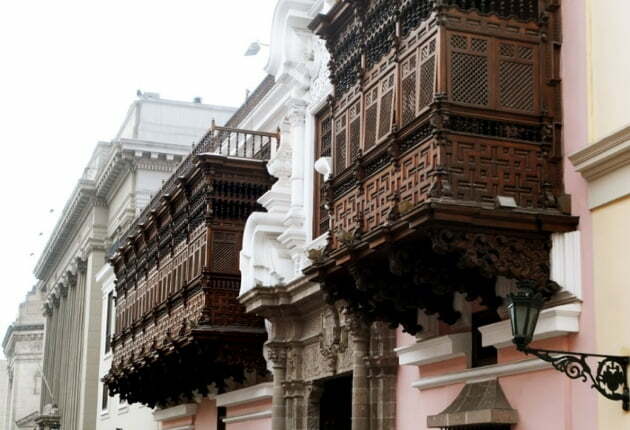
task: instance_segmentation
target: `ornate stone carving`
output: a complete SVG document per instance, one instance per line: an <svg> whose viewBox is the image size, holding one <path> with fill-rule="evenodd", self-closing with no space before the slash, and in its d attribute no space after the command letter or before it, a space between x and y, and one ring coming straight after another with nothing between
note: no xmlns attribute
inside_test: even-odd
<svg viewBox="0 0 630 430"><path fill-rule="evenodd" d="M79 273L84 275L87 271L87 260L84 259L80 257L78 257L76 258L76 262L78 273Z"/></svg>
<svg viewBox="0 0 630 430"><path fill-rule="evenodd" d="M270 342L265 345L267 349L267 356L269 360L274 368L286 368L287 364L287 347L286 345L274 342Z"/></svg>
<svg viewBox="0 0 630 430"><path fill-rule="evenodd" d="M345 352L347 344L342 341L339 313L337 309L333 304L325 307L321 314L320 352L326 363L327 367L327 372L333 375L337 373L337 365L339 354Z"/></svg>

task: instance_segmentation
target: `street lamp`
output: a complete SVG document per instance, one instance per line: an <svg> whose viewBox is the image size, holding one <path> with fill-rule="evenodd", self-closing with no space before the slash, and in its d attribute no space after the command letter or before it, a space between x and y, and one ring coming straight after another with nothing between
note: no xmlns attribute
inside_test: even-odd
<svg viewBox="0 0 630 430"><path fill-rule="evenodd" d="M255 41L250 44L247 49L244 55L245 56L254 56L258 54L262 46L263 47L269 47L269 44L263 43L259 41Z"/></svg>
<svg viewBox="0 0 630 430"><path fill-rule="evenodd" d="M543 360L552 364L555 369L566 374L570 378L590 382L595 389L608 399L622 402L622 406L625 411L630 411L630 392L628 384L628 366L630 362L630 357L624 356L615 356L528 348L533 338L538 318L544 304L544 300L541 294L535 291L535 283L531 281L520 281L518 292L508 295L508 309L512 327L513 341L518 350L526 354L531 354ZM597 368L594 374L587 359L595 359L597 363Z"/></svg>

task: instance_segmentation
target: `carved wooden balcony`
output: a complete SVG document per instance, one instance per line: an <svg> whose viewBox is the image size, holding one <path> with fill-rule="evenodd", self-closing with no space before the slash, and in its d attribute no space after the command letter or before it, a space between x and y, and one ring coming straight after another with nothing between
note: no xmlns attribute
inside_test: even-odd
<svg viewBox="0 0 630 430"><path fill-rule="evenodd" d="M114 354L112 369L104 379L112 394L118 394L130 403L140 402L150 406L163 405L189 398L196 392L204 394L213 383L220 390L227 378L242 380L247 372L255 371L262 375L266 373L262 350L266 337L263 320L247 314L237 300L240 284L238 259L243 228L248 215L259 208L257 200L273 183L266 170L266 161L278 145L279 136L274 133L264 133L214 127L157 195L124 237L124 244L117 249L111 261L116 272L116 330L112 340Z"/></svg>
<svg viewBox="0 0 630 430"><path fill-rule="evenodd" d="M358 0L339 2L327 15L316 18L310 26L325 40L331 54L330 71L335 91L327 112L321 115L318 147L331 147L334 174L326 184L325 205L329 210L331 240L324 254L313 256L315 263L309 272L318 272L331 301L343 299L368 320L386 320L413 333L421 330L416 317L419 308L451 324L460 317L452 305L455 292L465 293L471 300L481 296L490 307L501 303L493 291L496 277L534 281L548 296L558 287L549 280L550 234L574 229L578 220L568 215L570 202L563 190L561 149L560 30L558 5L552 0ZM323 214L316 214L315 220L327 219Z"/></svg>

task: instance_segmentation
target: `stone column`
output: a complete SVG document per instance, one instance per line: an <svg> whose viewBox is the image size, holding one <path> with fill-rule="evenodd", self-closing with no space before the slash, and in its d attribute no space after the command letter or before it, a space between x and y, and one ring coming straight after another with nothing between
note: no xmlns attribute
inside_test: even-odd
<svg viewBox="0 0 630 430"><path fill-rule="evenodd" d="M369 430L369 390L367 374L366 358L368 354L369 340L369 332L365 324L356 317L350 315L349 324L353 346L353 368L352 391L352 430Z"/></svg>
<svg viewBox="0 0 630 430"><path fill-rule="evenodd" d="M268 352L268 357L272 364L273 376L272 418L272 430L285 430L286 426L286 410L285 405L283 384L286 377L286 368L287 350L285 345L277 343L267 343Z"/></svg>

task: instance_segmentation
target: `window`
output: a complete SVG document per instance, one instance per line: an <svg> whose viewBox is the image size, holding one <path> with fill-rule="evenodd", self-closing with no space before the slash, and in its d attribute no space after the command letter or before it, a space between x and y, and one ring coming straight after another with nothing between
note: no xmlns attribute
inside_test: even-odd
<svg viewBox="0 0 630 430"><path fill-rule="evenodd" d="M111 339L112 331L114 320L113 316L114 308L114 304L113 291L108 292L107 301L106 320L105 335L105 353L110 352L111 348Z"/></svg>
<svg viewBox="0 0 630 430"><path fill-rule="evenodd" d="M314 170L314 215L313 220L314 238L318 237L328 231L329 225L329 216L328 211L325 206L326 199L325 192L323 185L323 176ZM332 133L332 116L328 107L317 115L316 120L315 160L325 157L331 157Z"/></svg>
<svg viewBox="0 0 630 430"><path fill-rule="evenodd" d="M102 397L101 410L105 412L108 408L109 395L108 390L107 384L103 384L102 387Z"/></svg>

